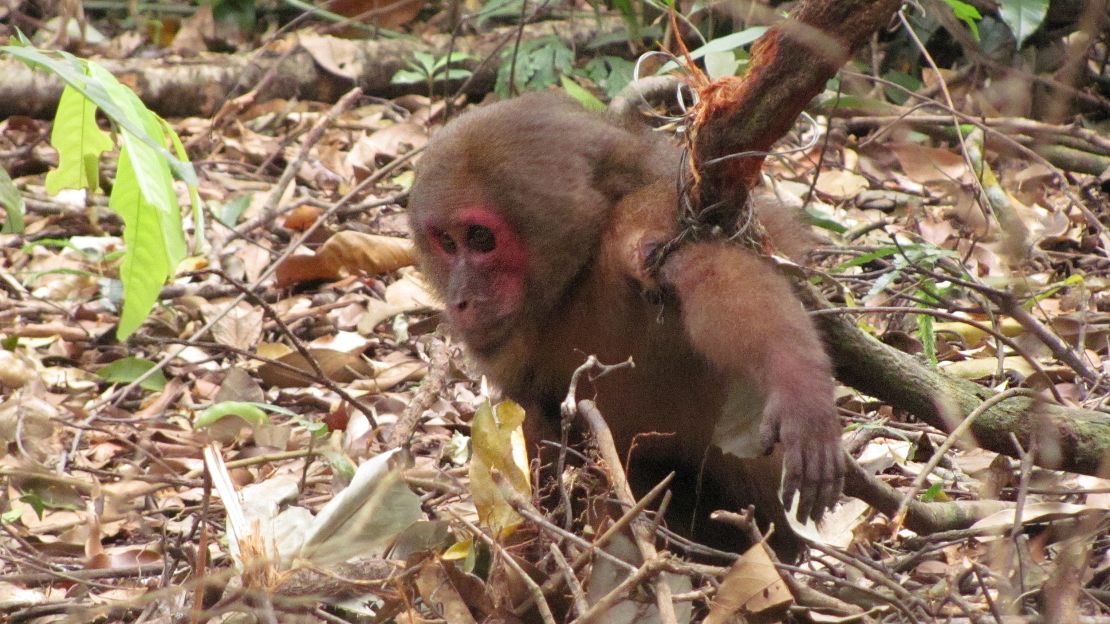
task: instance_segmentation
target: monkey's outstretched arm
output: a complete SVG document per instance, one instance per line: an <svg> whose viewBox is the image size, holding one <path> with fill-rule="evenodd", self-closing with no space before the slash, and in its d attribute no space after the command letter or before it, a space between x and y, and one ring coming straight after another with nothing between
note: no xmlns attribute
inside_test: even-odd
<svg viewBox="0 0 1110 624"><path fill-rule="evenodd" d="M711 367L738 381L754 386L763 398L764 405L760 436L765 452L781 441L784 452L783 496L788 509L796 491L800 496L797 518L817 520L837 502L842 488L844 468L840 445L840 427L835 408L832 368L814 325L794 295L786 278L754 253L735 244L719 241L688 244L670 255L662 268L663 284L678 296L684 328L693 347L709 361Z"/></svg>

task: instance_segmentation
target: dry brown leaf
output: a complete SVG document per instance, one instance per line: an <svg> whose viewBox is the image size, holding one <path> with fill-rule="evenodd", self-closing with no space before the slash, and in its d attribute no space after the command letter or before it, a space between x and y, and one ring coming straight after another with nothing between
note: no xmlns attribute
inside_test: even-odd
<svg viewBox="0 0 1110 624"><path fill-rule="evenodd" d="M825 170L819 176L816 182L816 188L820 193L836 200L843 200L851 198L870 187L867 179L861 175L841 169Z"/></svg>
<svg viewBox="0 0 1110 624"><path fill-rule="evenodd" d="M432 310L441 309L442 305L431 291L422 273L415 271L406 271L402 277L387 288L384 301L374 299L369 302L365 313L359 323L359 333L370 334L378 324L398 314L423 310Z"/></svg>
<svg viewBox="0 0 1110 624"><path fill-rule="evenodd" d="M372 23L383 28L394 30L414 19L427 3L427 0L331 0L317 4L322 4L329 10L344 16L357 19L364 22Z"/></svg>
<svg viewBox="0 0 1110 624"><path fill-rule="evenodd" d="M343 268L352 273L358 272L373 275L389 272L413 264L415 259L412 242L407 239L348 231L337 233L321 246L317 253L317 258L326 263Z"/></svg>
<svg viewBox="0 0 1110 624"><path fill-rule="evenodd" d="M759 542L745 552L732 566L720 586L712 603L709 615L704 619L705 624L727 624L734 621L733 617L739 614L745 616L767 614L772 611L779 612L793 602L793 598L768 555L765 546Z"/></svg>
<svg viewBox="0 0 1110 624"><path fill-rule="evenodd" d="M441 562L437 559L430 559L425 562L416 578L416 584L422 597L426 604L438 606L437 611L444 617L445 621L455 624L476 624L476 620L472 616L468 607L452 583Z"/></svg>
<svg viewBox="0 0 1110 624"><path fill-rule="evenodd" d="M245 302L241 302L218 319L212 329L212 334L217 342L243 350L253 349L261 337L264 317L263 310ZM225 310L226 304L214 303L209 305L202 306L202 312L207 320L215 318Z"/></svg>
<svg viewBox="0 0 1110 624"><path fill-rule="evenodd" d="M280 288L286 288L301 283L317 280L337 280L340 276L339 267L318 257L314 254L298 254L286 258L277 268L275 272L275 283Z"/></svg>
<svg viewBox="0 0 1110 624"><path fill-rule="evenodd" d="M323 212L321 208L314 206L306 205L302 205L290 212L286 217L283 223L284 228L296 231L304 231L314 224Z"/></svg>
<svg viewBox="0 0 1110 624"><path fill-rule="evenodd" d="M903 170L911 180L923 184L934 182L948 182L961 180L968 172L966 163L962 156L946 149L932 148L909 143L892 145L891 147Z"/></svg>
<svg viewBox="0 0 1110 624"><path fill-rule="evenodd" d="M300 254L286 259L276 270L277 286L284 287L307 281L321 279L337 279L343 272L376 275L396 270L413 264L415 260L412 243L408 239L347 231L337 233L326 241L314 255Z"/></svg>
<svg viewBox="0 0 1110 624"><path fill-rule="evenodd" d="M373 367L361 356L367 345L366 339L351 332L341 332L315 341L308 347L308 352L328 378L338 383L347 383L361 376L373 374ZM317 375L312 365L297 351L279 343L264 343L259 345L258 353L271 359L275 359L302 372L296 373L273 364L263 364L258 371L260 378L266 386L289 387L305 387L315 382Z"/></svg>
<svg viewBox="0 0 1110 624"><path fill-rule="evenodd" d="M312 34L302 34L299 38L299 45L306 51L321 68L334 75L351 80L357 80L363 72L364 60L361 48L357 42L330 36L323 36Z"/></svg>

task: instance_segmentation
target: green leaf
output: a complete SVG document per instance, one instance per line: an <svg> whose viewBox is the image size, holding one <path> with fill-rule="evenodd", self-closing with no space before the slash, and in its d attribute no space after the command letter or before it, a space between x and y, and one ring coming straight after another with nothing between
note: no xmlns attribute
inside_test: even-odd
<svg viewBox="0 0 1110 624"><path fill-rule="evenodd" d="M433 75L438 64L434 56L430 53L422 51L414 51L414 57L416 61L416 66L423 70L425 75L428 76Z"/></svg>
<svg viewBox="0 0 1110 624"><path fill-rule="evenodd" d="M158 150L151 148L148 141L165 139L159 119L147 109L133 92L109 76L101 76L108 71L95 65L90 65L93 76L99 79L113 99L124 104L122 108L130 121L143 131L145 138L138 137L125 128L121 133L120 159L109 207L121 215L125 225L123 236L127 249L120 271L125 297L117 332L119 339L124 340L142 323L155 303L162 286L186 254L185 239L172 175L168 162Z"/></svg>
<svg viewBox="0 0 1110 624"><path fill-rule="evenodd" d="M623 58L606 55L591 58L581 70L589 79L603 89L608 99L612 99L632 81L635 64Z"/></svg>
<svg viewBox="0 0 1110 624"><path fill-rule="evenodd" d="M455 80L464 79L471 76L473 73L471 70L463 68L451 68L443 72L437 73L436 78L438 79Z"/></svg>
<svg viewBox="0 0 1110 624"><path fill-rule="evenodd" d="M938 366L936 351L934 324L934 318L926 314L916 314L917 326L917 332L918 338L923 344L925 358L934 369Z"/></svg>
<svg viewBox="0 0 1110 624"><path fill-rule="evenodd" d="M617 9L625 23L629 31L629 40L639 40L642 38L639 32L640 26L636 10L631 1L632 0L612 0L613 7Z"/></svg>
<svg viewBox="0 0 1110 624"><path fill-rule="evenodd" d="M96 121L96 105L74 88L66 85L60 98L51 133L51 144L59 152L59 166L47 174L44 184L48 193L54 195L64 189L85 189L95 192L99 191L99 160L102 153L115 147L109 136L99 128Z"/></svg>
<svg viewBox="0 0 1110 624"><path fill-rule="evenodd" d="M29 286L42 277L49 275L73 275L85 277L98 277L98 275L90 271L68 268L58 268L41 271L35 271L27 273L23 280L24 285Z"/></svg>
<svg viewBox="0 0 1110 624"><path fill-rule="evenodd" d="M922 82L915 77L903 72L893 71L888 71L882 76L886 80L892 82L904 88L903 90L888 86L884 86L884 92L889 99L896 104L905 104L910 97L909 92L915 92L922 86Z"/></svg>
<svg viewBox="0 0 1110 624"><path fill-rule="evenodd" d="M402 69L397 71L391 79L391 84L418 84L426 81L426 77L418 72L413 70Z"/></svg>
<svg viewBox="0 0 1110 624"><path fill-rule="evenodd" d="M852 109L873 110L880 113L889 111L894 107L877 99L852 95L847 95L839 94L822 100L818 105L819 108L832 109Z"/></svg>
<svg viewBox="0 0 1110 624"><path fill-rule="evenodd" d="M475 24L479 29L483 28L488 21L495 18L504 17L515 17L521 15L521 8L523 0L492 0L484 5L481 9L475 16Z"/></svg>
<svg viewBox="0 0 1110 624"><path fill-rule="evenodd" d="M568 76L562 75L560 79L563 89L573 98L589 110L604 111L606 108L605 104L586 89L581 86Z"/></svg>
<svg viewBox="0 0 1110 624"><path fill-rule="evenodd" d="M319 439L326 438L329 432L329 428L325 422L308 420L302 417L298 416L293 419L306 430L313 437Z"/></svg>
<svg viewBox="0 0 1110 624"><path fill-rule="evenodd" d="M835 233L842 234L849 229L838 222L830 215L808 204L803 210L802 218L805 223L816 226Z"/></svg>
<svg viewBox="0 0 1110 624"><path fill-rule="evenodd" d="M945 2L951 9L955 17L966 24L977 42L980 38L978 23L982 18L982 15L976 7L959 0L945 0Z"/></svg>
<svg viewBox="0 0 1110 624"><path fill-rule="evenodd" d="M746 28L739 32L711 40L704 45L690 52L691 60L697 60L708 54L716 52L730 52L752 43L767 31L767 27L763 26ZM677 69L680 65L675 61L670 61L662 66L657 73L663 73Z"/></svg>
<svg viewBox="0 0 1110 624"><path fill-rule="evenodd" d="M248 193L234 198L225 203L214 217L222 224L227 227L232 228L236 225L243 214L250 205L253 193Z"/></svg>
<svg viewBox="0 0 1110 624"><path fill-rule="evenodd" d="M141 187L144 183L141 172L147 172L160 178L167 186L172 184L168 168L141 142L124 131L124 145L121 149L115 184L108 206L121 216L125 224L123 236L127 251L120 268L120 275L125 297L117 331L118 338L122 341L139 327L155 303L161 288L168 278L173 265L163 242L164 238L157 207L145 197ZM157 180L147 179L145 183L148 187L158 184ZM136 162L140 168L136 171Z"/></svg>
<svg viewBox="0 0 1110 624"><path fill-rule="evenodd" d="M186 184L194 219L194 241L197 253L206 242L206 220L199 192L199 186L194 184ZM156 114L151 113L160 125L164 136L168 137L178 158L184 162L188 162L188 156L187 151L179 136L168 122ZM180 216L176 220L180 225ZM184 237L184 231L181 236Z"/></svg>
<svg viewBox="0 0 1110 624"><path fill-rule="evenodd" d="M127 384L132 382L156 366L156 363L142 358L126 357L115 361L99 369L96 373L100 378L112 383L122 383ZM168 381L160 369L140 384L141 388L151 391L161 391Z"/></svg>
<svg viewBox="0 0 1110 624"><path fill-rule="evenodd" d="M1017 42L1017 47L1020 49L1028 38L1040 27L1047 13L1049 5L1048 0L1001 0L1000 7L1000 14L1002 19L1011 30Z"/></svg>
<svg viewBox="0 0 1110 624"><path fill-rule="evenodd" d="M839 264L830 269L831 272L836 273L842 272L846 269L866 264L880 258L891 256L899 252L900 247L892 245L880 248L871 252L860 255ZM908 249L915 246L907 245L902 249Z"/></svg>
<svg viewBox="0 0 1110 624"><path fill-rule="evenodd" d="M46 505L44 500L40 496L33 494L27 494L20 496L18 500L30 506L37 516L39 520L42 520Z"/></svg>
<svg viewBox="0 0 1110 624"><path fill-rule="evenodd" d="M201 429L212 425L229 416L236 416L255 427L269 424L269 419L266 413L259 404L249 402L229 401L224 401L211 406L199 414L193 423L194 429Z"/></svg>
<svg viewBox="0 0 1110 624"><path fill-rule="evenodd" d="M25 210L25 204L21 194L5 169L0 166L0 203L3 207L7 217L2 227L0 233L22 233L25 229L23 218Z"/></svg>
<svg viewBox="0 0 1110 624"><path fill-rule="evenodd" d="M921 498L921 502L929 502L936 501L943 493L943 483L935 483L922 493Z"/></svg>
<svg viewBox="0 0 1110 624"><path fill-rule="evenodd" d="M515 71L512 71L515 88L519 91L532 91L541 90L556 83L558 76L573 73L574 53L560 40L553 36L546 36L534 40L522 43L516 51ZM510 72L514 69L513 57L514 49L510 47L502 51L495 92L506 98L511 91L509 83Z"/></svg>

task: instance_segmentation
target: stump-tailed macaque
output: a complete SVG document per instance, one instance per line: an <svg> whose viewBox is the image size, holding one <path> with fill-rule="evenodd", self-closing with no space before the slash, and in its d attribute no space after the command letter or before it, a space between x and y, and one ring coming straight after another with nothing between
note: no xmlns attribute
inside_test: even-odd
<svg viewBox="0 0 1110 624"><path fill-rule="evenodd" d="M594 380L592 390L627 465L632 485L651 486L654 478L676 469L687 481L675 493L698 493L683 513L753 503L764 518L783 518L778 486L787 505L798 493L798 519L818 519L839 500L843 468L830 362L814 326L785 279L767 260L733 242L719 241L688 242L666 257L653 296L645 298L645 259L675 232L680 151L671 141L602 114L588 112L571 100L556 94L533 94L477 109L453 121L435 135L420 160L409 202L410 224L423 268L443 299L450 329L465 345L483 373L528 411L527 433L531 442L558 438L559 407L572 374L589 353L610 364L632 358L635 366ZM791 219L772 218L759 211L773 238L791 235ZM730 455L762 455L778 444L783 450L773 459L731 461ZM734 448L747 439L749 450Z"/></svg>

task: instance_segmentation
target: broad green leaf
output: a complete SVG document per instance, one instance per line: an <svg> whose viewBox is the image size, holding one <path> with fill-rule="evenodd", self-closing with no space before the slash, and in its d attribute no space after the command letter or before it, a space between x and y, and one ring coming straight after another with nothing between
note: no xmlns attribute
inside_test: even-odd
<svg viewBox="0 0 1110 624"><path fill-rule="evenodd" d="M127 251L120 270L125 296L117 334L121 340L130 335L144 320L155 302L162 286L186 254L186 244L172 175L167 159L161 156L163 151L149 146L152 141L165 142L165 137L160 120L146 108L134 93L97 65L90 65L90 71L113 100L121 104L120 109L132 126L140 128L145 137L137 137L125 128L121 133L121 147L116 179L108 205L123 218L125 226L123 235Z"/></svg>
<svg viewBox="0 0 1110 624"><path fill-rule="evenodd" d="M1000 7L1000 14L1002 19L1011 30L1017 42L1017 47L1020 49L1028 38L1038 29L1044 20L1049 6L1048 0L1001 0Z"/></svg>
<svg viewBox="0 0 1110 624"><path fill-rule="evenodd" d="M126 357L115 361L99 369L96 374L104 380L115 383L130 383L137 379L148 371L156 366L154 362L140 358ZM143 381L140 385L144 390L159 391L165 387L167 380L163 373L159 370Z"/></svg>
<svg viewBox="0 0 1110 624"><path fill-rule="evenodd" d="M398 70L391 79L391 84L416 84L426 81L427 77L414 70L402 70Z"/></svg>
<svg viewBox="0 0 1110 624"><path fill-rule="evenodd" d="M983 17L977 8L960 0L945 0L945 2L951 9L955 17L966 24L977 42L980 38L978 23Z"/></svg>
<svg viewBox="0 0 1110 624"><path fill-rule="evenodd" d="M102 153L114 147L110 137L98 127L96 120L96 105L74 88L67 85L63 90L54 119L51 135L51 144L59 152L59 166L47 174L45 184L47 192L53 195L64 189L85 189L95 192L99 191L99 160Z"/></svg>
<svg viewBox="0 0 1110 624"><path fill-rule="evenodd" d="M448 68L445 72L441 71L437 73L436 77L437 79L458 80L467 78L471 76L473 72L471 70L463 68Z"/></svg>
<svg viewBox="0 0 1110 624"><path fill-rule="evenodd" d="M910 93L915 92L922 86L921 81L917 78L903 72L893 71L889 71L883 74L883 78L904 88L904 90L889 86L884 86L884 91L887 97L893 102L900 105L905 103L910 97Z"/></svg>
<svg viewBox="0 0 1110 624"><path fill-rule="evenodd" d="M168 278L173 265L163 242L163 230L158 216L159 208L145 198L140 185L154 186L157 182L151 179L143 180L139 177L147 173L160 178L166 185L173 184L165 161L156 157L156 153L125 130L113 193L109 201L109 207L122 217L125 225L123 235L127 251L120 268L120 276L125 296L116 335L123 340L136 330L147 316L156 301L161 288Z"/></svg>
<svg viewBox="0 0 1110 624"><path fill-rule="evenodd" d="M563 74L560 79L563 88L567 93L584 107L589 110L603 111L607 108L601 101L590 92L578 84L573 79Z"/></svg>
<svg viewBox="0 0 1110 624"><path fill-rule="evenodd" d="M25 211L25 205L22 196L7 172L4 168L0 166L0 203L3 207L6 214L6 218L0 233L22 233L24 229L23 215Z"/></svg>

